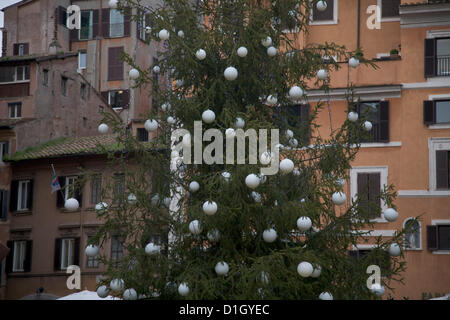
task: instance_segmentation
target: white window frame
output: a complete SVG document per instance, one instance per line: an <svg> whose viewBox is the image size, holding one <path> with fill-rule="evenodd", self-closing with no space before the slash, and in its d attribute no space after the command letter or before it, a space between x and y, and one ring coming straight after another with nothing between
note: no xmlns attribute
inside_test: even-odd
<svg viewBox="0 0 450 320"><path fill-rule="evenodd" d="M419 246L415 248L407 248L405 245L403 249L405 250L412 251L421 251L422 249L422 227L420 221L417 221L418 225L419 223L419 228L418 233L419 231ZM404 230L405 227L407 222L414 219L413 217L409 217L405 219L402 225ZM404 238L406 235L405 233ZM406 240L405 238L404 241Z"/></svg>
<svg viewBox="0 0 450 320"><path fill-rule="evenodd" d="M382 0L378 0L377 3L378 7L380 11L380 15L381 19L380 22L400 22L400 15L397 17L391 17L383 18L382 15Z"/></svg>
<svg viewBox="0 0 450 320"><path fill-rule="evenodd" d="M69 199L71 189L72 187L74 197L75 195L75 191L74 186L76 182L77 178L77 176L67 176L65 180L64 197L65 202L68 198ZM69 183L69 181L72 181L72 183Z"/></svg>
<svg viewBox="0 0 450 320"><path fill-rule="evenodd" d="M25 76L26 76L26 72L25 71L28 66L28 70L29 69L29 65L24 65L20 66L15 66L14 69L14 77L13 81L1 82L0 81L0 85L6 84L25 83L30 82L30 78L26 79ZM17 80L18 76L17 78L18 67L23 67L22 75L23 79L24 80ZM27 75L30 76L30 74Z"/></svg>
<svg viewBox="0 0 450 320"><path fill-rule="evenodd" d="M66 270L68 266L73 265L73 259L75 239L73 238L64 238L62 239L61 240L61 254L60 269L62 270Z"/></svg>
<svg viewBox="0 0 450 320"><path fill-rule="evenodd" d="M429 95L428 98L429 101L440 100L450 100L450 94L438 94L436 95ZM433 124L428 126L428 129L433 130L446 129L450 129L450 123L444 123L440 124Z"/></svg>
<svg viewBox="0 0 450 320"><path fill-rule="evenodd" d="M436 151L442 150L446 150L450 151L450 138L429 138L429 144L428 142L429 150L429 190L436 192L442 191L443 192L450 192L445 190L437 190L436 185Z"/></svg>
<svg viewBox="0 0 450 320"><path fill-rule="evenodd" d="M123 94L124 89L115 89L117 90L112 90L108 91L108 104L111 105L111 96L112 92L117 92L119 94ZM123 107L113 107L114 110L119 110L123 109Z"/></svg>
<svg viewBox="0 0 450 320"><path fill-rule="evenodd" d="M18 119L22 117L22 110L20 110L20 115L18 117L18 105L20 105L20 109L22 108L22 103L20 102L10 102L12 103L8 103L8 118L11 119ZM11 112L10 108L12 104L14 105L14 109L13 116L11 116Z"/></svg>
<svg viewBox="0 0 450 320"><path fill-rule="evenodd" d="M446 225L450 225L450 219L436 219L438 220L433 220L431 221L431 225L436 226ZM432 251L432 254L439 254L450 255L450 250L438 250L440 249Z"/></svg>
<svg viewBox="0 0 450 320"><path fill-rule="evenodd" d="M22 56L24 55L24 51L25 45L23 44L18 44L18 56Z"/></svg>
<svg viewBox="0 0 450 320"><path fill-rule="evenodd" d="M331 20L325 20L317 21L313 21L313 10L311 10L310 19L309 25L333 25L338 24L338 0L327 0L330 1L334 1L333 14L333 19Z"/></svg>
<svg viewBox="0 0 450 320"><path fill-rule="evenodd" d="M125 18L124 16L119 10L115 9L111 9L110 12L110 17L109 32L110 38L117 38L124 37L125 32L124 28L125 24ZM114 34L113 31L117 31L117 26L115 28L115 25L120 25L121 23L122 27L122 31L121 34ZM120 15L121 17L121 22L113 22L113 18L119 17ZM117 14L115 17L114 14Z"/></svg>
<svg viewBox="0 0 450 320"><path fill-rule="evenodd" d="M350 193L353 201L357 201L357 179L358 173L380 173L380 190L383 190L386 185L387 188L388 182L388 166L371 166L369 167L354 167L350 169ZM384 217L383 212L388 208L385 202L381 200L381 212L379 218L371 219L370 222L381 223L389 223Z"/></svg>
<svg viewBox="0 0 450 320"><path fill-rule="evenodd" d="M87 52L83 51L79 51L78 54L78 69L81 70L86 69L87 63ZM82 66L82 60L81 56L84 55L85 57L84 66Z"/></svg>
<svg viewBox="0 0 450 320"><path fill-rule="evenodd" d="M19 241L14 241L13 262L12 271L15 272L23 272L24 270L24 265L26 250L26 242L25 240L21 240Z"/></svg>
<svg viewBox="0 0 450 320"><path fill-rule="evenodd" d="M30 186L30 180L20 180L18 183L18 192L17 207L17 211L26 211L30 209L28 207L27 209L28 195L28 189ZM22 187L25 183L25 207L22 207Z"/></svg>

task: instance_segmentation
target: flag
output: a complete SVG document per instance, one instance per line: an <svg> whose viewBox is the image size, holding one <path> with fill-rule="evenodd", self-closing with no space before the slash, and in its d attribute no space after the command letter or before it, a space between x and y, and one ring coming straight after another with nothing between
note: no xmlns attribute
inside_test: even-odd
<svg viewBox="0 0 450 320"><path fill-rule="evenodd" d="M50 192L52 193L56 191L61 190L61 187L59 183L58 179L56 175L56 173L53 169L53 178L51 184L52 191ZM52 167L53 168L53 164Z"/></svg>

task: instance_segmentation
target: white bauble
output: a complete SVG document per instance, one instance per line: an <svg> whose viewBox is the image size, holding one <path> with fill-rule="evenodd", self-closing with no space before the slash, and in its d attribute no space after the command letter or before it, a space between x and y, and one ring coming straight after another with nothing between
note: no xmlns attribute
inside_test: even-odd
<svg viewBox="0 0 450 320"><path fill-rule="evenodd" d="M146 26L145 29L146 34L150 34L152 30L150 26Z"/></svg>
<svg viewBox="0 0 450 320"><path fill-rule="evenodd" d="M333 297L331 293L327 292L323 292L319 295L319 299L322 300L333 300Z"/></svg>
<svg viewBox="0 0 450 320"><path fill-rule="evenodd" d="M161 40L168 40L170 35L168 30L165 29L161 29L163 30L159 31L158 35Z"/></svg>
<svg viewBox="0 0 450 320"><path fill-rule="evenodd" d="M155 244L151 242L147 244L145 248L145 252L147 255L151 255L155 254L160 253L160 246Z"/></svg>
<svg viewBox="0 0 450 320"><path fill-rule="evenodd" d="M203 205L203 212L208 215L214 215L217 211L218 207L216 202L212 201L205 201Z"/></svg>
<svg viewBox="0 0 450 320"><path fill-rule="evenodd" d="M163 104L162 103L161 108L163 112L170 111L171 109L171 104L167 102Z"/></svg>
<svg viewBox="0 0 450 320"><path fill-rule="evenodd" d="M318 1L316 5L317 10L321 11L325 11L327 8L327 3L328 2L324 1L320 0L322 1Z"/></svg>
<svg viewBox="0 0 450 320"><path fill-rule="evenodd" d="M345 183L345 179L341 178L339 178L336 180L336 184L341 187L344 187Z"/></svg>
<svg viewBox="0 0 450 320"><path fill-rule="evenodd" d="M114 9L116 9L118 5L118 0L110 0L108 3L109 8Z"/></svg>
<svg viewBox="0 0 450 320"><path fill-rule="evenodd" d="M137 69L133 68L129 71L129 75L130 79L134 80L138 78L139 76L139 71Z"/></svg>
<svg viewBox="0 0 450 320"><path fill-rule="evenodd" d="M301 88L297 86L294 86L290 88L289 93L289 97L292 99L297 100L299 99L303 96L304 92Z"/></svg>
<svg viewBox="0 0 450 320"><path fill-rule="evenodd" d="M369 131L371 131L373 126L371 122L369 121L365 121L363 127L364 125L364 130Z"/></svg>
<svg viewBox="0 0 450 320"><path fill-rule="evenodd" d="M205 123L210 124L215 121L215 114L212 110L208 109L202 113L202 119Z"/></svg>
<svg viewBox="0 0 450 320"><path fill-rule="evenodd" d="M106 134L107 133L109 128L107 124L102 123L102 124L99 125L98 128L99 133L104 134Z"/></svg>
<svg viewBox="0 0 450 320"><path fill-rule="evenodd" d="M79 207L79 203L77 199L73 198L70 198L65 201L65 205L64 206L66 210L72 211L76 211Z"/></svg>
<svg viewBox="0 0 450 320"><path fill-rule="evenodd" d="M277 233L275 229L271 228L272 229L266 229L263 233L263 238L265 242L270 243L274 242L277 238Z"/></svg>
<svg viewBox="0 0 450 320"><path fill-rule="evenodd" d="M275 47L271 46L267 49L267 53L269 57L273 57L277 55L277 49Z"/></svg>
<svg viewBox="0 0 450 320"><path fill-rule="evenodd" d="M125 290L122 296L123 298L123 300L137 300L137 293L134 288L130 288Z"/></svg>
<svg viewBox="0 0 450 320"><path fill-rule="evenodd" d="M242 57L246 57L248 53L248 51L246 47L239 47L237 51L238 56L244 58Z"/></svg>
<svg viewBox="0 0 450 320"><path fill-rule="evenodd" d="M166 196L163 200L163 206L167 208L169 208L171 202L171 198L167 197Z"/></svg>
<svg viewBox="0 0 450 320"><path fill-rule="evenodd" d="M279 167L282 174L287 174L292 172L294 168L294 164L292 160L288 159L283 159L280 163Z"/></svg>
<svg viewBox="0 0 450 320"><path fill-rule="evenodd" d="M260 155L260 160L261 164L266 165L270 164L271 160L271 153L266 151L264 152Z"/></svg>
<svg viewBox="0 0 450 320"><path fill-rule="evenodd" d="M158 205L158 204L160 200L160 198L158 194L155 194L151 199L151 204L155 206Z"/></svg>
<svg viewBox="0 0 450 320"><path fill-rule="evenodd" d="M152 119L147 119L144 124L144 128L149 132L153 132L157 130L158 128L158 122L156 120Z"/></svg>
<svg viewBox="0 0 450 320"><path fill-rule="evenodd" d="M246 177L245 182L246 184L249 188L253 189L255 189L259 186L260 182L261 182L259 177L254 174L250 174Z"/></svg>
<svg viewBox="0 0 450 320"><path fill-rule="evenodd" d="M297 268L297 271L301 277L307 277L311 276L314 270L314 269L311 263L307 262L300 262Z"/></svg>
<svg viewBox="0 0 450 320"><path fill-rule="evenodd" d="M231 177L231 173L227 172L224 172L221 174L225 181L228 182L229 182L229 181Z"/></svg>
<svg viewBox="0 0 450 320"><path fill-rule="evenodd" d="M152 69L155 74L161 73L160 72L160 67L158 66L154 66L153 69Z"/></svg>
<svg viewBox="0 0 450 320"><path fill-rule="evenodd" d="M278 101L276 96L272 95L270 95L267 97L266 104L270 106L274 106L276 105Z"/></svg>
<svg viewBox="0 0 450 320"><path fill-rule="evenodd" d="M388 249L390 255L393 256L400 256L401 252L401 250L400 246L396 243L392 243L389 247L389 251Z"/></svg>
<svg viewBox="0 0 450 320"><path fill-rule="evenodd" d="M220 233L217 229L213 229L207 233L207 237L209 241L214 242L216 242L220 240Z"/></svg>
<svg viewBox="0 0 450 320"><path fill-rule="evenodd" d="M91 257L93 257L97 255L99 251L99 247L91 244L86 247L85 252L86 256Z"/></svg>
<svg viewBox="0 0 450 320"><path fill-rule="evenodd" d="M286 137L289 139L293 138L294 134L292 130L288 129L286 131Z"/></svg>
<svg viewBox="0 0 450 320"><path fill-rule="evenodd" d="M167 122L170 124L175 124L176 122L176 120L171 116L170 115L167 119Z"/></svg>
<svg viewBox="0 0 450 320"><path fill-rule="evenodd" d="M320 69L317 73L317 77L321 80L323 80L327 79L328 75L328 72L324 69Z"/></svg>
<svg viewBox="0 0 450 320"><path fill-rule="evenodd" d="M357 58L352 57L352 58L349 59L349 66L353 68L355 68L359 66L360 62Z"/></svg>
<svg viewBox="0 0 450 320"><path fill-rule="evenodd" d="M317 266L313 268L315 269L314 270L312 274L311 273L311 277L316 278L318 278L320 276L322 268L321 270L321 266Z"/></svg>
<svg viewBox="0 0 450 320"><path fill-rule="evenodd" d="M260 183L263 184L267 181L267 177L262 173L259 173L258 176L259 180L260 178Z"/></svg>
<svg viewBox="0 0 450 320"><path fill-rule="evenodd" d="M199 49L196 53L196 58L199 60L204 60L206 57L206 51L202 49Z"/></svg>
<svg viewBox="0 0 450 320"><path fill-rule="evenodd" d="M370 291L378 296L382 296L385 292L385 287L379 284L375 283L376 284L372 284Z"/></svg>
<svg viewBox="0 0 450 320"><path fill-rule="evenodd" d="M244 128L245 124L245 122L242 118L238 117L237 119L236 117L235 126L237 129L241 129Z"/></svg>
<svg viewBox="0 0 450 320"><path fill-rule="evenodd" d="M272 45L272 39L269 35L267 38L263 39L261 43L262 43L263 46L268 47Z"/></svg>
<svg viewBox="0 0 450 320"><path fill-rule="evenodd" d="M102 202L95 204L95 211L98 213L104 213L108 211L108 207L107 203L103 202Z"/></svg>
<svg viewBox="0 0 450 320"><path fill-rule="evenodd" d="M298 140L294 138L293 138L289 140L289 145L290 143L291 147L296 148L298 145Z"/></svg>
<svg viewBox="0 0 450 320"><path fill-rule="evenodd" d="M301 175L301 171L299 169L295 168L294 167L293 174L295 176L300 176Z"/></svg>
<svg viewBox="0 0 450 320"><path fill-rule="evenodd" d="M261 282L266 285L269 283L269 274L267 272L263 271L261 273Z"/></svg>
<svg viewBox="0 0 450 320"><path fill-rule="evenodd" d="M184 32L181 30L179 30L177 34L180 38L184 38Z"/></svg>
<svg viewBox="0 0 450 320"><path fill-rule="evenodd" d="M124 280L122 279L116 279L118 278L114 279L110 282L110 286L111 290L115 292L119 292L123 290L124 288Z"/></svg>
<svg viewBox="0 0 450 320"><path fill-rule="evenodd" d="M395 209L391 208L387 208L383 213L384 218L388 221L391 222L396 221L398 217L398 213Z"/></svg>
<svg viewBox="0 0 450 320"><path fill-rule="evenodd" d="M178 288L178 293L183 296L187 296L185 295L189 294L189 290L190 292L189 286L185 283L181 283Z"/></svg>
<svg viewBox="0 0 450 320"><path fill-rule="evenodd" d="M109 290L107 286L106 285L102 285L98 287L96 293L97 291L97 295L101 298L106 298L109 294Z"/></svg>
<svg viewBox="0 0 450 320"><path fill-rule="evenodd" d="M191 192L195 192L199 190L200 186L198 182L196 181L192 181L189 185L189 189Z"/></svg>
<svg viewBox="0 0 450 320"><path fill-rule="evenodd" d="M345 204L347 199L346 200L346 195L342 192L337 192L332 195L332 199L333 203L337 205L341 205Z"/></svg>
<svg viewBox="0 0 450 320"><path fill-rule="evenodd" d="M197 220L192 220L189 225L189 229L192 234L197 235L201 233L201 229L200 222Z"/></svg>
<svg viewBox="0 0 450 320"><path fill-rule="evenodd" d="M227 80L232 81L236 79L237 79L238 75L238 70L234 67L227 67L224 72L224 76Z"/></svg>
<svg viewBox="0 0 450 320"><path fill-rule="evenodd" d="M358 113L352 111L348 113L348 120L351 122L356 122L358 119L359 118Z"/></svg>
<svg viewBox="0 0 450 320"><path fill-rule="evenodd" d="M225 262L218 262L215 267L215 271L219 276L224 275L226 275L229 271L229 265Z"/></svg>
<svg viewBox="0 0 450 320"><path fill-rule="evenodd" d="M128 199L128 203L133 204L135 204L137 201L136 195L132 193L131 192L128 196L127 201Z"/></svg>
<svg viewBox="0 0 450 320"><path fill-rule="evenodd" d="M305 216L301 216L303 217L298 218L297 222L297 226L300 231L306 231L310 229L312 225L312 222L310 218Z"/></svg>
<svg viewBox="0 0 450 320"><path fill-rule="evenodd" d="M234 138L236 135L236 133L234 129L232 128L227 128L225 132L226 138Z"/></svg>
<svg viewBox="0 0 450 320"><path fill-rule="evenodd" d="M251 193L251 197L253 198L255 202L260 203L262 199L261 194L257 192L253 191Z"/></svg>

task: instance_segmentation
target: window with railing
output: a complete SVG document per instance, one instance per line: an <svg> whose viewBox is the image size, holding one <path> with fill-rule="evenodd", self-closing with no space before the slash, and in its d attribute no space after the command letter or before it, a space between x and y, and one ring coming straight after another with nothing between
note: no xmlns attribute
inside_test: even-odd
<svg viewBox="0 0 450 320"><path fill-rule="evenodd" d="M437 71L437 75L440 76L450 76L450 38L446 39L437 39L437 49L436 55Z"/></svg>

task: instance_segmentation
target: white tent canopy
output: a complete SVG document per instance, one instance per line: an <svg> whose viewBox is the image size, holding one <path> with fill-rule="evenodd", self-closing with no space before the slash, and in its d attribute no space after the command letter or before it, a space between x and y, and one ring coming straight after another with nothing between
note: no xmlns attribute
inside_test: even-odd
<svg viewBox="0 0 450 320"><path fill-rule="evenodd" d="M105 298L100 298L97 294L97 293L92 291L86 290L83 291L75 293L62 297L56 300L120 300L122 299L111 296L110 295Z"/></svg>

